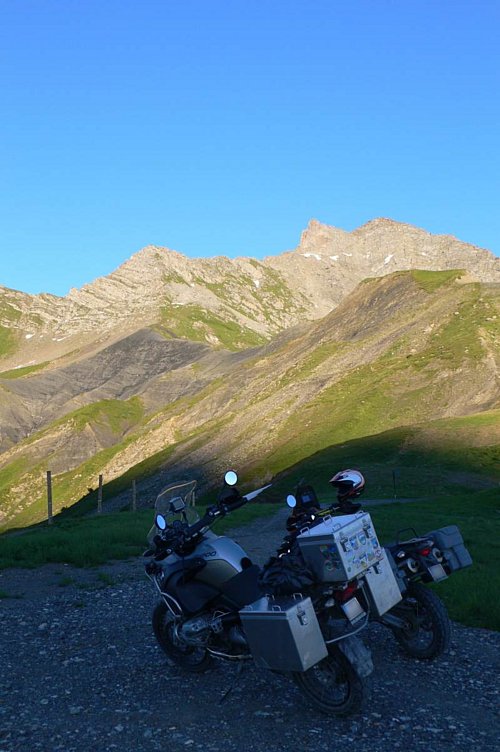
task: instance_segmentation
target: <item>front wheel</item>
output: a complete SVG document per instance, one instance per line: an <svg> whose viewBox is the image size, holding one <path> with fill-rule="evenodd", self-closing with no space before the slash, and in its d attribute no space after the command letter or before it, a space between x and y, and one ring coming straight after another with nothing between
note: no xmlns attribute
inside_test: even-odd
<svg viewBox="0 0 500 752"><path fill-rule="evenodd" d="M293 679L303 693L317 709L326 714L337 716L346 716L356 712L360 709L363 700L364 690L363 681L347 658L338 648L334 648L330 654L316 665L303 672L293 672Z"/></svg>
<svg viewBox="0 0 500 752"><path fill-rule="evenodd" d="M175 622L165 603L161 601L154 607L152 618L153 631L160 646L170 660L183 669L195 673L203 672L208 669L211 663L211 656L204 648L185 645L177 639L174 630Z"/></svg>
<svg viewBox="0 0 500 752"><path fill-rule="evenodd" d="M446 608L441 600L433 591L418 583L413 583L401 603L395 607L394 612L406 622L405 628L392 628L395 638L408 655L420 659L433 659L444 653L448 649L451 635L451 624Z"/></svg>

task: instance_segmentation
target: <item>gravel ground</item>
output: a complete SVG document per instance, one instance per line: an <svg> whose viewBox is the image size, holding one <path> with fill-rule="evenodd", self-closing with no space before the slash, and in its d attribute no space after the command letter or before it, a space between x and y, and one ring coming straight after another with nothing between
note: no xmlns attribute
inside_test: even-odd
<svg viewBox="0 0 500 752"><path fill-rule="evenodd" d="M217 663L211 672L193 677L169 666L152 635L150 616L155 600L149 580L144 576L141 562L131 560L94 570L79 570L66 566L48 566L34 571L10 570L0 573L0 591L10 596L0 600L2 637L0 649L0 751L29 750L76 752L119 750L132 751L199 749L211 752L293 750L307 745L319 750L344 749L346 745L371 752L404 749L408 751L498 750L498 661L500 633L454 625L451 652L434 662L417 662L403 655L388 630L374 624L364 634L372 649L375 667L370 698L360 714L344 720L329 719L304 705L301 694L291 681L247 664L239 676L233 664ZM261 563L280 540L285 512L271 520L257 521L234 536Z"/></svg>

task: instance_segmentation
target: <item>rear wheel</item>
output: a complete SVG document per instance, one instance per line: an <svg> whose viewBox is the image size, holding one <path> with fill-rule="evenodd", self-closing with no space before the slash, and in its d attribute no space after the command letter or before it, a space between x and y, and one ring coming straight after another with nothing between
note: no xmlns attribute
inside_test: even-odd
<svg viewBox="0 0 500 752"><path fill-rule="evenodd" d="M185 670L196 673L204 671L208 669L211 663L211 658L208 652L203 648L194 646L186 645L177 638L175 632L175 622L165 603L162 601L153 609L152 623L155 636L160 646L170 660L177 665Z"/></svg>
<svg viewBox="0 0 500 752"><path fill-rule="evenodd" d="M421 659L433 659L444 653L448 649L451 635L451 624L446 608L441 600L433 591L418 583L413 583L401 603L394 609L394 613L405 620L406 624L405 628L392 628L395 638L408 655Z"/></svg>
<svg viewBox="0 0 500 752"><path fill-rule="evenodd" d="M338 716L347 716L359 710L363 699L363 682L348 659L339 649L335 648L329 655L317 664L304 672L295 672L292 677L303 693L317 709L326 714Z"/></svg>

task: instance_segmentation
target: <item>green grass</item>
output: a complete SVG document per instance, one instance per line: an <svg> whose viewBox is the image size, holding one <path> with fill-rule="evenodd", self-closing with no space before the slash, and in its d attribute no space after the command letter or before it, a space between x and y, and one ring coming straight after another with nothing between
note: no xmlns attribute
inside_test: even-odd
<svg viewBox="0 0 500 752"><path fill-rule="evenodd" d="M120 451L126 446L127 440L101 451L73 470L53 476L53 496L54 514L59 513L64 517L69 519L94 511L97 507L97 493L98 477L103 467L108 462ZM114 497L118 494L131 488L133 480L142 478L155 473L173 452L174 446L170 446L160 452L135 465L120 476L103 484L103 499ZM13 523L18 527L46 519L46 498L43 479L38 488L39 495L35 497L31 505L22 513L16 516ZM93 490L88 492L89 482Z"/></svg>
<svg viewBox="0 0 500 752"><path fill-rule="evenodd" d="M209 289L230 308L239 312L251 319L258 320L258 316L241 301L241 292L246 295L248 290L251 290L252 297L259 302L260 314L269 322L276 318L276 304L279 300L280 309L285 311L298 310L297 301L290 295L290 291L281 274L277 270L271 269L260 264L251 262L254 267L260 269L260 284L257 288L251 275L241 273L237 275L226 274L223 282L210 283L205 281L201 278L195 278L198 284Z"/></svg>
<svg viewBox="0 0 500 752"><path fill-rule="evenodd" d="M10 325L6 326L0 323L0 356L11 354L15 349L19 334L16 331L17 325L21 316L21 311L12 305L0 295L0 321L6 322ZM11 328L10 324L14 325Z"/></svg>
<svg viewBox="0 0 500 752"><path fill-rule="evenodd" d="M297 300L294 296L290 294L290 289L284 280L280 272L274 269L267 267L262 267L263 276L260 285L253 294L264 304L263 297L269 296L278 300L281 302L285 311L289 311L297 307ZM264 315L267 317L264 305Z"/></svg>
<svg viewBox="0 0 500 752"><path fill-rule="evenodd" d="M28 444L52 431L55 426L72 421L76 430L83 430L88 423L126 434L122 440L100 451L81 464L69 471L52 475L54 513L62 512L66 517L79 516L96 509L98 476L112 459L150 428L154 428L158 422L181 413L211 394L223 381L218 377L194 395L178 400L157 413L141 420L143 413L142 403L138 397L126 401L107 400L84 407L60 419L48 427L26 439L24 443ZM46 470L51 463L45 459L32 464L24 457L11 463L0 472L0 507L8 510L18 503L19 495L15 487L22 483L24 487L29 486L29 494L23 494L23 503L26 507L16 513L15 517L0 525L0 531L27 526L46 519ZM178 447L178 443L174 443L146 458L118 477L108 481L104 477L103 496L104 500L131 489L132 481L152 476L160 470ZM210 421L185 436L179 434L177 441L188 440L200 444L215 433L229 417ZM128 432L134 427L134 433ZM195 448L192 442L190 448Z"/></svg>
<svg viewBox="0 0 500 752"><path fill-rule="evenodd" d="M393 471L396 475L396 493L398 497L418 498L433 493L447 494L464 492L469 486L471 493L495 482L500 483L500 409L482 414L452 419L445 419L414 426L400 427L374 435L337 443L316 452L288 467L276 478L275 488L284 492L303 478L318 485L321 492L329 493L328 479L338 470L348 467L360 468L367 481L366 496L373 498L392 498L394 494Z"/></svg>
<svg viewBox="0 0 500 752"><path fill-rule="evenodd" d="M132 480L140 480L155 474L169 458L177 446L171 445L140 462L133 466L119 477L103 483L103 499L112 498L120 493L132 489ZM61 516L66 519L77 518L94 511L97 507L97 489L95 488L90 492L84 495L75 503L61 511ZM61 498L75 498L75 472L65 478L65 485L58 488L57 495ZM98 469L103 466L101 461L93 472L87 463L85 467L80 466L77 470L85 478L93 477L98 478ZM116 451L123 449L122 443Z"/></svg>
<svg viewBox="0 0 500 752"><path fill-rule="evenodd" d="M481 300L479 285L469 285L466 298L432 335L422 351L409 355L406 347L398 348L398 343L391 347L390 351L368 364L355 368L334 384L320 391L306 404L301 407L300 420L295 413L283 424L274 439L274 450L263 460L275 474L330 445L407 425L411 425L432 419L438 404L441 409L454 402L455 388L460 388L460 379L465 378L473 380L485 354L479 334L491 309L486 294ZM322 346L283 376L283 384L272 385L273 390L303 377L309 378L316 367L335 355L338 343L332 342ZM440 379L435 377L444 370L450 371L448 378ZM461 376L460 368L465 368L465 375ZM266 391L261 398L269 396Z"/></svg>
<svg viewBox="0 0 500 752"><path fill-rule="evenodd" d="M7 488L18 480L28 468L28 464L26 458L19 458L13 461L0 470L0 501L2 501L2 491Z"/></svg>
<svg viewBox="0 0 500 752"><path fill-rule="evenodd" d="M147 547L147 534L153 523L153 508L136 512L124 512L78 519L55 519L52 526L44 525L17 535L7 534L0 536L0 569L15 567L35 568L46 563L68 563L80 567L89 567L98 566L110 561L141 555ZM253 504L242 508L216 524L214 531L219 535L229 528L245 524L261 516L267 516L275 511L276 505L259 505ZM200 515L205 511L200 506Z"/></svg>
<svg viewBox="0 0 500 752"><path fill-rule="evenodd" d="M484 355L484 350L479 335L479 331L483 325L488 313L488 304L485 299L480 300L479 289L475 295L471 295L469 299L458 304L457 309L436 331L430 338L428 346L412 358L413 367L423 368L432 364L435 369L441 363L444 367L458 366L464 361L476 360L478 363Z"/></svg>
<svg viewBox="0 0 500 752"><path fill-rule="evenodd" d="M318 346L305 358L293 366L279 379L278 384L280 388L288 384L293 383L309 378L315 369L327 360L337 355L347 346L343 343L337 342L328 342Z"/></svg>
<svg viewBox="0 0 500 752"><path fill-rule="evenodd" d="M103 400L86 405L64 416L51 424L45 431L50 430L59 425L63 425L71 422L74 429L80 431L90 424L109 426L112 432L120 434L137 424L143 419L144 411L141 399L136 396L127 400L111 399Z"/></svg>
<svg viewBox="0 0 500 752"><path fill-rule="evenodd" d="M163 274L163 282L166 283L188 284L184 277L174 270L170 270L170 271ZM157 255L160 261L162 257L158 253Z"/></svg>
<svg viewBox="0 0 500 752"><path fill-rule="evenodd" d="M452 618L466 625L500 630L500 601L496 595L500 590L500 489L470 495L460 495L407 504L396 504L373 508L369 510L380 538L385 542L395 540L399 530L412 525L420 535L450 524L457 524L473 559L473 566L457 572L445 581L434 586L437 593L444 601Z"/></svg>
<svg viewBox="0 0 500 752"><path fill-rule="evenodd" d="M60 579L58 583L57 583L59 587L65 587L76 584L75 583L75 579L69 576L65 576Z"/></svg>
<svg viewBox="0 0 500 752"><path fill-rule="evenodd" d="M9 354L13 352L15 348L16 342L16 336L10 328L0 325L0 356L4 356Z"/></svg>
<svg viewBox="0 0 500 752"><path fill-rule="evenodd" d="M22 315L20 310L8 302L0 295L0 319L15 323L19 321Z"/></svg>
<svg viewBox="0 0 500 752"><path fill-rule="evenodd" d="M442 286L463 276L466 272L462 270L432 271L428 270L411 270L411 275L418 285L428 293L432 293Z"/></svg>
<svg viewBox="0 0 500 752"><path fill-rule="evenodd" d="M0 590L0 600L3 599L22 599L24 595L19 595L11 594L6 591L2 590Z"/></svg>
<svg viewBox="0 0 500 752"><path fill-rule="evenodd" d="M15 379L24 377L40 370L47 366L50 363L47 361L42 363L9 370L8 371L0 372L0 379Z"/></svg>
<svg viewBox="0 0 500 752"><path fill-rule="evenodd" d="M24 508L10 521L0 525L0 530L15 526L19 528L46 519L47 512L46 491L46 471L50 466L50 457L30 463L28 457L21 457L0 470L0 507L9 510L17 501L18 490L11 490L22 483L24 487L29 487L29 491L22 498ZM54 513L59 512L63 506L68 506L83 498L88 508L96 508L96 493L88 495L88 485L96 487L99 475L108 462L132 441L133 437L129 435L111 446L100 451L81 464L69 471L52 475ZM138 396L126 401L107 400L84 407L54 422L47 428L25 440L26 445L52 431L55 426L71 422L74 430L82 430L89 424L102 427L119 436L125 433L142 419L143 413L142 403ZM152 458L148 459L117 479L108 483L108 494L113 495L123 490L133 477L138 477Z"/></svg>
<svg viewBox="0 0 500 752"><path fill-rule="evenodd" d="M500 629L500 602L494 597L500 586L500 539L499 492L495 490L470 495L464 494L405 504L395 503L369 509L379 536L385 543L394 540L401 529L412 526L421 534L453 523L458 525L473 559L473 566L458 572L434 587L445 602L453 619L470 626ZM56 521L52 527L45 526L19 535L4 535L0 537L0 568L19 567L33 568L49 562L69 563L81 567L98 566L113 560L139 556L145 550L147 533L152 524L153 509L135 513L127 512L76 520ZM215 526L214 531L221 535L229 528L244 525L262 516L273 514L283 504L265 504L253 503L230 515ZM98 576L105 585L110 580L106 575Z"/></svg>
<svg viewBox="0 0 500 752"><path fill-rule="evenodd" d="M234 351L264 344L268 340L252 330L225 319L196 305L170 305L162 307L161 314L161 322L160 333L165 334L165 329L176 336L194 341L206 342L210 341L210 336L216 337L221 347Z"/></svg>

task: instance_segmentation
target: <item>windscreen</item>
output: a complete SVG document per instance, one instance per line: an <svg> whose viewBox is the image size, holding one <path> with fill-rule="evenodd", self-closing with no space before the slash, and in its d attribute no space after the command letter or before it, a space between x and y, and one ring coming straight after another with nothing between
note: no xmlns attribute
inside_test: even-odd
<svg viewBox="0 0 500 752"><path fill-rule="evenodd" d="M200 518L195 508L195 497L196 481L181 481L172 484L165 488L158 496L155 503L154 517L158 514L162 514L166 520L167 526L172 527L175 521L179 521L191 525L198 521ZM148 541L152 541L153 538L159 531L154 523L148 534Z"/></svg>

